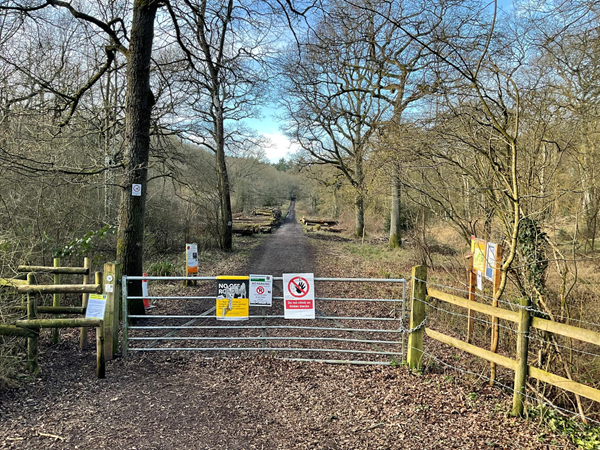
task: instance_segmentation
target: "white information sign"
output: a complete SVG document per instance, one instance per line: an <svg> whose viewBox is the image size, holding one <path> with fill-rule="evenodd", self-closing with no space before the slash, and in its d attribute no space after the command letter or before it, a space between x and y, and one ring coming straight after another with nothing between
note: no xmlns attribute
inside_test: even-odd
<svg viewBox="0 0 600 450"><path fill-rule="evenodd" d="M481 271L477 271L477 278L476 276L477 284L477 289L481 291L483 291L483 274Z"/></svg>
<svg viewBox="0 0 600 450"><path fill-rule="evenodd" d="M284 319L315 319L315 305L314 282L314 275L311 273L303 273L299 274L283 274L284 306Z"/></svg>
<svg viewBox="0 0 600 450"><path fill-rule="evenodd" d="M90 319L104 319L104 317L106 306L106 295L98 294L89 294L88 303L85 318Z"/></svg>
<svg viewBox="0 0 600 450"><path fill-rule="evenodd" d="M497 248L497 244L489 242L487 244L486 265L485 274L485 278L493 282L493 276L496 265Z"/></svg>
<svg viewBox="0 0 600 450"><path fill-rule="evenodd" d="M109 293L113 293L114 291L114 285L112 284L106 284L105 287L105 292Z"/></svg>
<svg viewBox="0 0 600 450"><path fill-rule="evenodd" d="M186 246L186 259L187 275L196 274L198 273L198 247L197 243L187 243Z"/></svg>
<svg viewBox="0 0 600 450"><path fill-rule="evenodd" d="M250 306L265 306L272 307L273 276L269 275L253 275L251 274L249 278L249 301Z"/></svg>
<svg viewBox="0 0 600 450"><path fill-rule="evenodd" d="M132 196L141 196L142 190L142 185L140 184L132 184Z"/></svg>

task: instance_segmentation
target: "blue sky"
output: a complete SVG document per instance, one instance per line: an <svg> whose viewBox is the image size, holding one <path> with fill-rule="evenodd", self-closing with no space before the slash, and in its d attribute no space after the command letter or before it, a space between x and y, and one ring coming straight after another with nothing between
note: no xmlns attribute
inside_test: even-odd
<svg viewBox="0 0 600 450"><path fill-rule="evenodd" d="M293 144L279 129L280 123L276 117L278 113L274 106L264 107L261 112L262 119L244 119L246 125L263 135L271 141L271 145L264 148L267 158L272 162L276 162L283 158L287 158L298 149L297 144Z"/></svg>
<svg viewBox="0 0 600 450"><path fill-rule="evenodd" d="M283 158L289 158L294 152L298 150L298 145L293 143L281 132L280 127L281 124L277 116L279 112L274 104L261 108L261 119L244 119L246 125L263 135L271 141L271 145L264 148L267 158L272 162L276 162ZM514 0L498 0L498 7L505 11L509 11L513 8ZM493 0L490 0L490 8L493 4Z"/></svg>

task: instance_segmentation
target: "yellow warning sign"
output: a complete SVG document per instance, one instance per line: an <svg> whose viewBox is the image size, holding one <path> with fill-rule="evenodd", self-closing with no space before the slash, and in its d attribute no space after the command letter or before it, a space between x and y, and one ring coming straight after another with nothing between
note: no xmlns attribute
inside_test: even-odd
<svg viewBox="0 0 600 450"><path fill-rule="evenodd" d="M224 276L217 276L216 307L215 315L218 320L245 320L249 318L249 312L248 277Z"/></svg>
<svg viewBox="0 0 600 450"><path fill-rule="evenodd" d="M249 313L249 299L242 299L238 298L230 300L226 298L216 300L216 315L218 320L241 320L248 319Z"/></svg>

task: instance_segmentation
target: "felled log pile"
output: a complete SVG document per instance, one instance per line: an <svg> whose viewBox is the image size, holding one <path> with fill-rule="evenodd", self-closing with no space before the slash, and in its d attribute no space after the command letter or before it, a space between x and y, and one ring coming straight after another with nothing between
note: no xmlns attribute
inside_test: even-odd
<svg viewBox="0 0 600 450"><path fill-rule="evenodd" d="M305 225L310 226L318 225L332 227L338 225L338 221L334 219L327 219L311 218L307 218L303 216L300 221Z"/></svg>
<svg viewBox="0 0 600 450"><path fill-rule="evenodd" d="M255 208L250 215L245 215L242 213L233 214L233 233L241 235L251 235L255 233L270 233L280 224L282 216L280 208L261 207L263 208Z"/></svg>
<svg viewBox="0 0 600 450"><path fill-rule="evenodd" d="M301 223L308 227L309 231L325 231L335 233L340 233L345 230L336 226L340 223L334 219L329 219L311 218L301 217Z"/></svg>

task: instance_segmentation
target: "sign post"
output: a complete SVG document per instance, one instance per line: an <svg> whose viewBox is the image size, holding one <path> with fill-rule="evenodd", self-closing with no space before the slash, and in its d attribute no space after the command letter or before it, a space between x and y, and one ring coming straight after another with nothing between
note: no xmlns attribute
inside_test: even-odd
<svg viewBox="0 0 600 450"><path fill-rule="evenodd" d="M198 247L197 243L186 243L186 276L188 277L193 276L198 274ZM188 279L184 283L185 286L189 286L191 284Z"/></svg>
<svg viewBox="0 0 600 450"><path fill-rule="evenodd" d="M284 302L284 319L315 319L314 275L311 273L305 273L301 274L283 274Z"/></svg>

